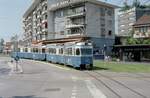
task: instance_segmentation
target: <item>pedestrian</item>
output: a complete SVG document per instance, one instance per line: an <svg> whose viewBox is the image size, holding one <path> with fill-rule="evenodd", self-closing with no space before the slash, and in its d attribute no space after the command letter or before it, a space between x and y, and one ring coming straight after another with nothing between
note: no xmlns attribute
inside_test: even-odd
<svg viewBox="0 0 150 98"><path fill-rule="evenodd" d="M16 71L20 70L18 68L19 56L16 56L14 59L16 62L15 72Z"/></svg>

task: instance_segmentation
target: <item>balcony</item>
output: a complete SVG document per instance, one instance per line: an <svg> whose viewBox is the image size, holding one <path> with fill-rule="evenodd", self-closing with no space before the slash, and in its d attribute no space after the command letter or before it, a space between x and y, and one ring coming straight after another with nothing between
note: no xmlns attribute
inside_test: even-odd
<svg viewBox="0 0 150 98"><path fill-rule="evenodd" d="M29 15L28 20L32 19L31 15L30 17Z"/></svg>
<svg viewBox="0 0 150 98"><path fill-rule="evenodd" d="M43 10L42 13L42 15L47 14L47 10Z"/></svg>
<svg viewBox="0 0 150 98"><path fill-rule="evenodd" d="M46 37L43 37L42 40L46 40Z"/></svg>
<svg viewBox="0 0 150 98"><path fill-rule="evenodd" d="M68 34L65 36L69 37L78 36L83 36L85 34L81 33L78 33L74 34Z"/></svg>
<svg viewBox="0 0 150 98"><path fill-rule="evenodd" d="M43 28L42 31L43 32L48 32L48 29L47 28Z"/></svg>
<svg viewBox="0 0 150 98"><path fill-rule="evenodd" d="M86 25L80 24L68 24L70 25L66 25L66 29L77 28L81 28L85 26Z"/></svg>
<svg viewBox="0 0 150 98"><path fill-rule="evenodd" d="M38 22L37 27L41 26L41 23L39 23Z"/></svg>
<svg viewBox="0 0 150 98"><path fill-rule="evenodd" d="M47 23L47 19L45 19L41 22L43 23Z"/></svg>
<svg viewBox="0 0 150 98"><path fill-rule="evenodd" d="M34 11L33 14L34 15L38 12Z"/></svg>
<svg viewBox="0 0 150 98"><path fill-rule="evenodd" d="M47 1L45 1L42 3L42 7L43 6L47 5Z"/></svg>
<svg viewBox="0 0 150 98"><path fill-rule="evenodd" d="M37 19L41 18L41 15L39 15L38 14Z"/></svg>
<svg viewBox="0 0 150 98"><path fill-rule="evenodd" d="M41 34L41 31L38 31L37 34Z"/></svg>
<svg viewBox="0 0 150 98"><path fill-rule="evenodd" d="M70 15L66 17L68 18L75 18L83 16L85 16L85 12L80 12L82 13L73 13Z"/></svg>
<svg viewBox="0 0 150 98"><path fill-rule="evenodd" d="M36 29L37 27L38 26L33 26L33 29Z"/></svg>
<svg viewBox="0 0 150 98"><path fill-rule="evenodd" d="M39 11L43 8L42 7L40 4L37 9L37 11Z"/></svg>

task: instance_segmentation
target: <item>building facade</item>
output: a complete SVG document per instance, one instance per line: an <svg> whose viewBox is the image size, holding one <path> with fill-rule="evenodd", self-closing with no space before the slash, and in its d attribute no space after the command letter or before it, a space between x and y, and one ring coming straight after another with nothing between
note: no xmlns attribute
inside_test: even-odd
<svg viewBox="0 0 150 98"><path fill-rule="evenodd" d="M133 37L136 38L150 38L150 15L145 15L143 16L133 25L134 31Z"/></svg>
<svg viewBox="0 0 150 98"><path fill-rule="evenodd" d="M85 36L90 37L92 42L93 42L94 47L102 52L104 50L104 46L108 46L108 51L112 50L111 49L110 47L114 44L115 34L115 10L116 6L102 2L95 0L35 0L32 5L26 12L24 15L24 40L28 46L32 45L32 43L41 42L39 41L57 39L72 37L77 36Z"/></svg>
<svg viewBox="0 0 150 98"><path fill-rule="evenodd" d="M150 8L132 8L132 9L124 11L120 11L118 15L118 35L121 36L130 36L131 34L132 31L133 33L133 26L137 21L137 20L145 14L149 14L150 16Z"/></svg>

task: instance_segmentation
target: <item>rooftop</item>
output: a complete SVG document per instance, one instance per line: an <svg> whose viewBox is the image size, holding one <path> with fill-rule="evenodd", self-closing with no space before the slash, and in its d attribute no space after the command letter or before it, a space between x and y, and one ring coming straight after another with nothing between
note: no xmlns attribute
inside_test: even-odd
<svg viewBox="0 0 150 98"><path fill-rule="evenodd" d="M54 11L58 9L60 9L66 7L70 5L81 3L88 2L93 3L98 5L105 6L112 8L118 8L118 6L111 4L100 1L96 0L73 0L67 1L63 0L65 1L59 2L50 6L49 9L50 11Z"/></svg>
<svg viewBox="0 0 150 98"><path fill-rule="evenodd" d="M134 26L139 25L141 25L150 24L150 15L144 15L139 19L138 20L134 25Z"/></svg>

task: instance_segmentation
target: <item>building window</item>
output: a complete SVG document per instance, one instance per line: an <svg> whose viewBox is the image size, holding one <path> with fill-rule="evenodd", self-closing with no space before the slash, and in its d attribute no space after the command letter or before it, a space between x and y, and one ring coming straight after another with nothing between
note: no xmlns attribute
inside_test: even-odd
<svg viewBox="0 0 150 98"><path fill-rule="evenodd" d="M111 9L108 9L107 11L107 15L110 16L112 16L113 13Z"/></svg>
<svg viewBox="0 0 150 98"><path fill-rule="evenodd" d="M60 35L64 35L64 31L60 31Z"/></svg>
<svg viewBox="0 0 150 98"><path fill-rule="evenodd" d="M109 37L110 36L112 35L112 31L110 29L108 32Z"/></svg>
<svg viewBox="0 0 150 98"><path fill-rule="evenodd" d="M112 24L112 20L108 20L108 25L111 27L113 23Z"/></svg>
<svg viewBox="0 0 150 98"><path fill-rule="evenodd" d="M105 28L101 28L101 36L104 37L105 37L106 32Z"/></svg>
<svg viewBox="0 0 150 98"><path fill-rule="evenodd" d="M101 16L105 16L105 8L100 8Z"/></svg>
<svg viewBox="0 0 150 98"><path fill-rule="evenodd" d="M55 12L55 17L58 17L59 18L63 16L63 11L60 10Z"/></svg>
<svg viewBox="0 0 150 98"><path fill-rule="evenodd" d="M148 32L148 27L143 27L139 28L139 31L142 33Z"/></svg>

